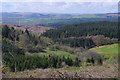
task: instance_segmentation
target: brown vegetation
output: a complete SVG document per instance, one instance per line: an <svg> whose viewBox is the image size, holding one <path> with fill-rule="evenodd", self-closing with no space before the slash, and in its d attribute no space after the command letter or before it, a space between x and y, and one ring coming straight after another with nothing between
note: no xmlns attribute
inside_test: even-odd
<svg viewBox="0 0 120 80"><path fill-rule="evenodd" d="M8 25L8 27L14 27L12 28L17 29L25 31L26 29L31 32L34 33L42 33L46 31L46 30L55 29L51 27L41 26L21 26L15 25L5 24L1 24L4 25Z"/></svg>

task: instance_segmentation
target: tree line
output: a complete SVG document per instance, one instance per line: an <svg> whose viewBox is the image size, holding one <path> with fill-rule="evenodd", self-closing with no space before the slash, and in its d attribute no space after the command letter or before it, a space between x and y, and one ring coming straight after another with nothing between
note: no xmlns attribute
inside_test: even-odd
<svg viewBox="0 0 120 80"><path fill-rule="evenodd" d="M49 37L53 39L64 38L70 37L74 37L89 36L100 35L104 35L106 37L114 38L118 38L118 22L103 21L96 21L94 22L89 22L74 24L59 28L51 30L48 31L43 34L45 36Z"/></svg>
<svg viewBox="0 0 120 80"><path fill-rule="evenodd" d="M92 22L80 23L74 24L59 28L51 30L49 30L41 35L44 35L42 36L48 37L55 41L56 42L57 42L69 45L72 47L86 47L90 48L94 46L100 46L106 44L111 44L117 42L118 36L118 22L102 21L95 21L97 22ZM105 42L100 42L103 41Z"/></svg>

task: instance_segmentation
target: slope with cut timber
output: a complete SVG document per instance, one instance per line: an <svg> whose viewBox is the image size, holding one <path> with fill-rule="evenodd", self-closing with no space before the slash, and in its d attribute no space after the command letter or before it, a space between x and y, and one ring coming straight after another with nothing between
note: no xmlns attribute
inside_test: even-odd
<svg viewBox="0 0 120 80"><path fill-rule="evenodd" d="M34 33L42 33L48 31L46 30L55 29L51 27L41 26L21 26L15 25L5 24L1 24L4 25L8 25L8 27L14 27L12 28L17 29L25 31L26 29L31 32Z"/></svg>

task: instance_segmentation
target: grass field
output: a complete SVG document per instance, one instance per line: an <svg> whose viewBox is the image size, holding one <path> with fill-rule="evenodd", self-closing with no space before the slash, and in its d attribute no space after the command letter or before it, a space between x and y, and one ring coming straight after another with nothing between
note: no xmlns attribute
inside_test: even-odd
<svg viewBox="0 0 120 80"><path fill-rule="evenodd" d="M118 51L119 46L118 48L119 45L117 44L110 44L112 45L107 45L96 47L89 50L91 50L96 52L100 54L102 54L107 58L108 58L107 62L111 62L114 61L119 52Z"/></svg>
<svg viewBox="0 0 120 80"><path fill-rule="evenodd" d="M75 55L69 53L61 50L54 50L56 51L48 50L44 50L46 51L38 54L43 55L52 55L61 56L65 56L65 58L71 57L70 58L75 57Z"/></svg>
<svg viewBox="0 0 120 80"><path fill-rule="evenodd" d="M107 45L96 47L89 50L92 50L102 54L109 55L113 55L118 54L118 44L113 44L111 45Z"/></svg>

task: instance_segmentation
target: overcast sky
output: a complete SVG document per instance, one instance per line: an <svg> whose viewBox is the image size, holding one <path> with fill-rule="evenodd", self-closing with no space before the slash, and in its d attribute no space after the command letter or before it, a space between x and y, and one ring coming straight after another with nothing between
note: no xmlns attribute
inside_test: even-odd
<svg viewBox="0 0 120 80"><path fill-rule="evenodd" d="M3 1L2 2L1 11L4 12L33 12L48 13L73 13L86 14L101 13L109 13L118 12L118 0L100 0L96 1L98 0L93 0L92 2L89 0L74 0L74 2L71 0L67 1L63 0L65 1L61 0L63 1L57 0L49 0L49 3L48 0L44 0L44 2L39 0L21 0L23 1L17 0L17 2L13 2L16 0L12 0L12 2L9 1L11 0L5 0Z"/></svg>

